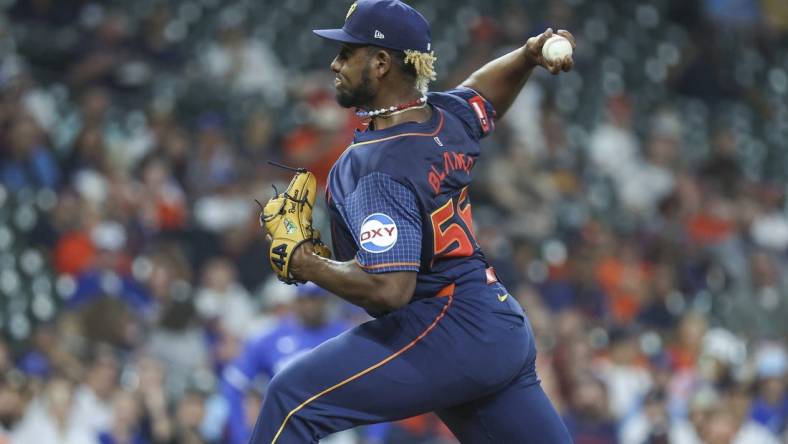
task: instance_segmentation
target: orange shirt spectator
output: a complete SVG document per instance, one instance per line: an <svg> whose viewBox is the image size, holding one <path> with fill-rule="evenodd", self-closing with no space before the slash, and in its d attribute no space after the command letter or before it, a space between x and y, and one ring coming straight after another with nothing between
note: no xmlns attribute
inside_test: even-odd
<svg viewBox="0 0 788 444"><path fill-rule="evenodd" d="M638 261L627 261L617 257L609 257L602 260L597 267L597 279L604 292L609 298L609 305L614 321L624 324L633 321L639 312L650 275L648 265Z"/></svg>
<svg viewBox="0 0 788 444"><path fill-rule="evenodd" d="M54 255L54 264L57 272L77 275L91 266L96 256L96 250L90 238L86 233L79 231L73 231L62 235L55 246Z"/></svg>

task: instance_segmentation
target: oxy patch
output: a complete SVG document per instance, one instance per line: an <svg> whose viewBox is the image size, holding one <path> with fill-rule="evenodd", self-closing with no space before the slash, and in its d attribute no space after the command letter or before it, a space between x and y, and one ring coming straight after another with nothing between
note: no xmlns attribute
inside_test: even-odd
<svg viewBox="0 0 788 444"><path fill-rule="evenodd" d="M372 253L382 253L391 249L397 241L398 235L398 230L396 225L392 218L385 214L381 213L375 213L366 217L361 226L359 237L361 247L366 251Z"/></svg>

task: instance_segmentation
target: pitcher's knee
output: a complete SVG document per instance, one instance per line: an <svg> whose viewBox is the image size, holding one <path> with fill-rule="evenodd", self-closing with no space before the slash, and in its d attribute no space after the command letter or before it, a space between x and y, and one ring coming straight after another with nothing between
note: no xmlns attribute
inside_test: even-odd
<svg viewBox="0 0 788 444"><path fill-rule="evenodd" d="M324 423L321 419L323 415L311 406L309 399L315 394L303 392L304 383L299 383L297 376L292 372L285 370L276 375L270 382L267 388L261 413L258 419L259 427L267 431L266 435L279 436L278 442L316 442L320 437L325 436Z"/></svg>
<svg viewBox="0 0 788 444"><path fill-rule="evenodd" d="M284 371L274 376L267 386L263 403L263 414L270 415L271 419L277 418L282 420L305 399L299 399L296 391L297 383L292 376L288 376L288 372Z"/></svg>

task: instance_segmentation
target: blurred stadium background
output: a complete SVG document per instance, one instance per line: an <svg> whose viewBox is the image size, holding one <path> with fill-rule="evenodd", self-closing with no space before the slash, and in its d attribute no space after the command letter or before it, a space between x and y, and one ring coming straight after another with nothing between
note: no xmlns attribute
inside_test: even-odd
<svg viewBox="0 0 788 444"><path fill-rule="evenodd" d="M0 426L0 443L236 443L245 423L253 424L265 384L265 372L243 385L228 371L242 356L245 344L284 322L362 322L363 313L337 301L300 294L270 278L253 198L268 198L271 184L287 178L264 164L269 158L309 168L323 177L359 122L334 103L329 65L336 49L311 34L310 29L341 24L350 2L313 0L179 1L0 0ZM578 41L574 71L555 78L537 71L493 137L487 139L472 193L479 241L501 276L527 310L539 340L541 380L579 443L787 443L788 225L786 198L788 171L788 5L785 0L487 0L412 1L432 23L440 77L433 89L453 87L480 65L548 27L572 30ZM334 440L341 443L454 443L432 416L384 427L355 431ZM274 345L283 357L300 348L289 338Z"/></svg>

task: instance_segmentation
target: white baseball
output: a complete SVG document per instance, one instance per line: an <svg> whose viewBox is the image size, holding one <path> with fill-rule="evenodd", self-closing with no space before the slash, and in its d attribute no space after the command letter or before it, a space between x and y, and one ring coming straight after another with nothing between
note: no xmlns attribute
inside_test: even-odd
<svg viewBox="0 0 788 444"><path fill-rule="evenodd" d="M546 40L542 48L542 54L545 59L550 62L558 61L567 56L571 56L573 52L571 44L567 39L559 35L554 35L547 40Z"/></svg>

